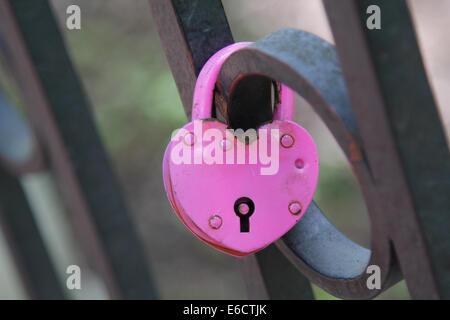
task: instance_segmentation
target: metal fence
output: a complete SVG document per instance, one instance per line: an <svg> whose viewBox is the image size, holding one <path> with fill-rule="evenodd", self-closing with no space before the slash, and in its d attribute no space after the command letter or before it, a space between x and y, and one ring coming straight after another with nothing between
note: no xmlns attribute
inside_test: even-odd
<svg viewBox="0 0 450 320"><path fill-rule="evenodd" d="M282 29L233 54L222 67L215 91L215 115L233 127L250 128L272 119L271 87L273 81L285 83L308 101L338 141L357 177L369 212L371 224L371 249L363 248L346 237L329 222L316 204L312 203L301 221L279 241L260 252L243 260L245 277L250 298L293 299L313 299L310 281L338 297L350 299L372 298L404 278L412 299L450 299L450 156L442 125L426 76L406 1L323 0L336 44L336 48L300 30ZM31 133L14 117L14 112L0 94L0 125L11 125L30 146L25 160L0 153L0 218L22 279L31 298L66 298L18 179L21 175L46 168L54 172L62 187L61 191L71 209L71 219L93 264L102 276L112 298L149 299L157 297L146 257L94 123L89 104L69 57L48 1L0 0L0 45L2 61L18 82L31 122ZM190 116L193 92L197 75L208 58L218 50L232 43L233 38L220 0L185 1L177 0L151 0L150 5L186 114ZM366 8L374 3L383 11L383 32L366 28ZM378 265L381 271L381 289L371 290L366 286L368 265Z"/></svg>

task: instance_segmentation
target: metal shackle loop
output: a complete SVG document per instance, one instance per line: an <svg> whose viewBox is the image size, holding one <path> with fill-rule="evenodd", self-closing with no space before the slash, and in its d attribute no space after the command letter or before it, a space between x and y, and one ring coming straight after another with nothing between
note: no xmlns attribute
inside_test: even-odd
<svg viewBox="0 0 450 320"><path fill-rule="evenodd" d="M223 48L210 57L201 70L197 80L194 92L192 112L192 121L202 119L212 118L212 108L214 88L222 65L231 54L240 49L252 44L252 42L238 42ZM274 120L293 120L294 116L295 98L295 94L293 90L282 84L281 89L280 101L279 105L275 107L274 114Z"/></svg>

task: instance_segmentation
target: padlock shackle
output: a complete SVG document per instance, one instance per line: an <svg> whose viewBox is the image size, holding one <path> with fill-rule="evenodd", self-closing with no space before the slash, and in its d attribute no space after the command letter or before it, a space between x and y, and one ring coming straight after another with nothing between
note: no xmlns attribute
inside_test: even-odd
<svg viewBox="0 0 450 320"><path fill-rule="evenodd" d="M281 90L280 101L278 105L275 105L274 112L274 120L294 120L295 106L295 92L290 88L282 83Z"/></svg>
<svg viewBox="0 0 450 320"><path fill-rule="evenodd" d="M212 118L212 108L214 88L222 65L231 54L238 50L253 43L251 42L238 42L223 48L210 57L201 70L197 80L194 92L192 112L192 121L202 119ZM280 104L275 107L274 116L274 120L293 120L294 116L295 98L295 94L293 90L282 84L281 89Z"/></svg>

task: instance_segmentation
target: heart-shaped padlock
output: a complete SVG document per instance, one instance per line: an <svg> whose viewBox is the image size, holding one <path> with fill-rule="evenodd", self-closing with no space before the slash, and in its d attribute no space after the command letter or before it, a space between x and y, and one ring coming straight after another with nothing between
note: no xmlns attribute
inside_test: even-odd
<svg viewBox="0 0 450 320"><path fill-rule="evenodd" d="M180 219L190 231L207 244L221 251L236 256L245 256L262 249L282 236L298 222L311 202L316 187L318 175L318 155L314 141L306 130L292 121L294 112L294 92L282 84L281 91L281 104L275 109L273 121L260 127L257 131L245 132L233 131L225 124L211 118L214 86L221 66L230 54L251 43L245 42L234 44L224 48L211 57L201 70L195 88L191 122L186 125L174 134L165 152L163 163L163 176L165 189L172 206Z"/></svg>

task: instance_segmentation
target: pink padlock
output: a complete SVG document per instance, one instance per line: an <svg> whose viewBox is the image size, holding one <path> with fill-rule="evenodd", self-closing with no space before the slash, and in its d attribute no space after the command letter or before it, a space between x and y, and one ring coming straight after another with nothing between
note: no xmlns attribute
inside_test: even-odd
<svg viewBox="0 0 450 320"><path fill-rule="evenodd" d="M281 104L275 109L273 121L260 127L253 136L249 130L244 134L228 129L227 125L211 118L214 86L221 66L228 56L237 50L252 43L246 42L234 44L224 48L211 57L200 72L195 88L191 121L173 135L164 155L163 166L164 185L171 204L181 221L200 239L209 245L223 252L239 257L248 255L262 249L282 236L298 222L311 202L317 183L319 167L317 150L313 140L307 131L293 121L294 111L294 92L286 86L281 86Z"/></svg>

